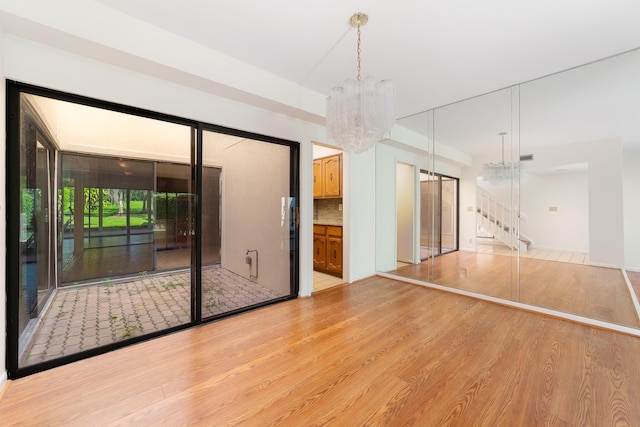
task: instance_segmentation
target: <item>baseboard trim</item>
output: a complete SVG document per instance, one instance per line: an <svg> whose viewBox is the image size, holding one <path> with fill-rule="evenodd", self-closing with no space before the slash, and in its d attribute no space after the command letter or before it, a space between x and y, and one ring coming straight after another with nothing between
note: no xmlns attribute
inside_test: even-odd
<svg viewBox="0 0 640 427"><path fill-rule="evenodd" d="M598 267L611 268L616 269L620 269L625 268L621 265L607 264L603 263L589 262L587 265Z"/></svg>
<svg viewBox="0 0 640 427"><path fill-rule="evenodd" d="M0 400L2 399L8 387L8 377L6 369L0 376Z"/></svg>

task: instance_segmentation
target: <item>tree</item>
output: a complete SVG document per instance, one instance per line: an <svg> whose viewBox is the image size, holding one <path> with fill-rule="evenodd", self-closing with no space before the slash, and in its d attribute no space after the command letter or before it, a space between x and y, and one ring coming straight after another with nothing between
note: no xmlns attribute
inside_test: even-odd
<svg viewBox="0 0 640 427"><path fill-rule="evenodd" d="M100 194L102 194L102 207L107 206L109 202L108 198L109 196L108 190L101 188L92 188L84 187L84 199L85 209L89 212L93 211L99 208L100 198Z"/></svg>

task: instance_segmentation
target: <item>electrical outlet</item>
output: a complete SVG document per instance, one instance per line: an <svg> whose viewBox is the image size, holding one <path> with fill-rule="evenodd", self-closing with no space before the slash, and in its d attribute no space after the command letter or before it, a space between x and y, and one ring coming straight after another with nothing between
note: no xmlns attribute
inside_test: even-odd
<svg viewBox="0 0 640 427"><path fill-rule="evenodd" d="M341 204L338 205L338 210L341 211L343 210L343 205Z"/></svg>

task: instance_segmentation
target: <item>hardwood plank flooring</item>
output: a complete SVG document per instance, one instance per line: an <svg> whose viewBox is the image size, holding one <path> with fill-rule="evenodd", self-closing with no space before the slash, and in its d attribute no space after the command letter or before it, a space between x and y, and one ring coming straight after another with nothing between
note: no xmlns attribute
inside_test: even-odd
<svg viewBox="0 0 640 427"><path fill-rule="evenodd" d="M374 276L354 284L336 286L311 297L284 302L13 381L0 401L0 417L2 426L26 425L109 426L203 425L294 426L330 425L509 426L564 425L583 426L640 425L640 339L461 296Z"/></svg>
<svg viewBox="0 0 640 427"><path fill-rule="evenodd" d="M404 277L439 284L463 290L537 306L635 328L640 327L640 323L621 270L616 269L530 258L522 258L482 253L459 251L434 258L433 266L429 260L420 264L404 266L388 273Z"/></svg>

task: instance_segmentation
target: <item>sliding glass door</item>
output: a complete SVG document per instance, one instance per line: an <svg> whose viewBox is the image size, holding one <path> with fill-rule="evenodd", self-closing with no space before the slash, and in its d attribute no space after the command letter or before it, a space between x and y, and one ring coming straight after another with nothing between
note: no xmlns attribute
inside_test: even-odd
<svg viewBox="0 0 640 427"><path fill-rule="evenodd" d="M206 318L241 310L285 297L291 293L290 283L296 230L295 199L291 191L291 150L287 145L268 143L248 135L231 135L212 130L202 130L202 210L200 223L202 228L201 307L202 318Z"/></svg>
<svg viewBox="0 0 640 427"><path fill-rule="evenodd" d="M421 171L420 176L420 257L422 261L443 254L458 250L458 179Z"/></svg>
<svg viewBox="0 0 640 427"><path fill-rule="evenodd" d="M7 222L8 366L12 378L94 355L151 337L252 308L297 296L297 143L241 132L13 83L9 85Z"/></svg>

